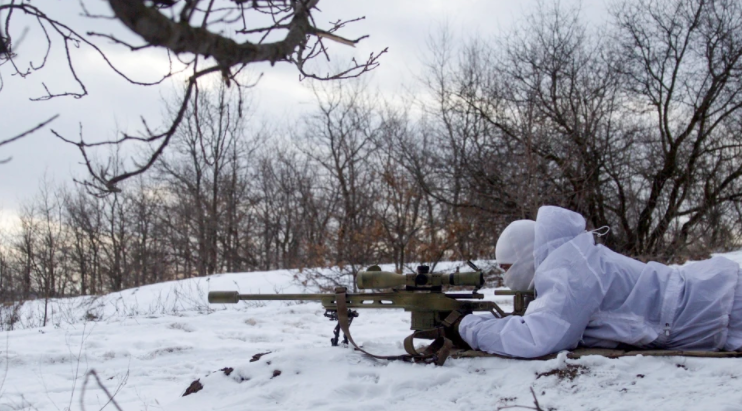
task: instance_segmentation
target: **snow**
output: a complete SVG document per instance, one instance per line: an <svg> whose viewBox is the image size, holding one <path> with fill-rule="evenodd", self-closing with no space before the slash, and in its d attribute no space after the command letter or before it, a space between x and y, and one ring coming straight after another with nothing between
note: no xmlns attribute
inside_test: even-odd
<svg viewBox="0 0 742 411"><path fill-rule="evenodd" d="M295 281L296 271L283 271L218 275L142 287L97 298L82 297L51 302L49 325L40 328L44 301L29 302L20 308L18 329L0 334L0 410L91 410L116 409L90 371L94 372L122 410L352 410L356 411L440 409L455 410L493 410L509 405L533 406L532 388L543 410L742 410L742 359L713 359L674 357L628 357L615 359L593 356L572 360L562 356L548 361L526 361L496 358L449 359L443 367L371 359L348 347L331 347L329 342L335 323L326 319L320 303L258 302L211 306L205 301L208 290L238 290L244 293L317 292ZM409 333L409 314L401 310L364 309L351 327L355 340L371 353L403 354L402 341ZM184 397L183 393L197 379L204 389ZM730 256L742 263L742 251ZM492 288L483 292L495 300ZM259 353L267 353L255 361L250 360Z"/></svg>

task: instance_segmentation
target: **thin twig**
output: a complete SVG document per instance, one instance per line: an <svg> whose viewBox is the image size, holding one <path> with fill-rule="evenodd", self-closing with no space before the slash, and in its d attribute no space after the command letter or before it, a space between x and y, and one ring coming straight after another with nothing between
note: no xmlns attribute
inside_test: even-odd
<svg viewBox="0 0 742 411"><path fill-rule="evenodd" d="M16 136L0 141L0 146L11 143L33 133L37 131L53 121L60 116L57 114L39 124L33 128L26 131Z"/></svg>
<svg viewBox="0 0 742 411"><path fill-rule="evenodd" d="M118 411L123 411L122 409L115 400L115 396L126 381L128 377L128 370L126 376L123 381L119 385L113 395L109 390L104 386L95 370L91 370L86 374L81 392L80 404L82 411L85 411L84 398L89 377L92 376L94 377L99 387L101 388L108 398L108 400L101 409L105 408L109 403L113 405Z"/></svg>
<svg viewBox="0 0 742 411"><path fill-rule="evenodd" d="M526 409L530 409L538 411L544 411L540 406L535 393L533 387L529 387L532 394L534 402L534 406L513 405L503 406L497 408L498 411L503 409L518 408Z"/></svg>

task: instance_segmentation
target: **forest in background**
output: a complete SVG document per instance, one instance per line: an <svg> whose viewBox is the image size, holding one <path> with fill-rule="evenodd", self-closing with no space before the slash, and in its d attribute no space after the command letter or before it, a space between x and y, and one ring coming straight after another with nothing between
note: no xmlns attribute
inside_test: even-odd
<svg viewBox="0 0 742 411"><path fill-rule="evenodd" d="M498 233L513 219L535 218L539 205L560 205L586 215L590 228L611 227L600 241L616 251L645 260L679 262L738 247L742 213L742 8L738 1L641 0L615 7L610 27L591 27L580 20L577 11L546 7L523 21L515 31L493 39L458 39L444 31L432 36L422 80L428 94L384 100L361 80L310 84L318 98L310 113L287 124L262 124L250 117L251 101L236 97L223 83L199 87L190 100L186 116L167 152L148 173L123 183L121 191L97 197L80 186L43 184L38 194L21 209L16 231L2 233L0 249L0 301L98 294L162 281L220 273L289 268L303 269L304 280L346 284L364 266L389 261L402 271L408 263L493 258ZM337 276L319 275L313 267L337 267Z"/></svg>

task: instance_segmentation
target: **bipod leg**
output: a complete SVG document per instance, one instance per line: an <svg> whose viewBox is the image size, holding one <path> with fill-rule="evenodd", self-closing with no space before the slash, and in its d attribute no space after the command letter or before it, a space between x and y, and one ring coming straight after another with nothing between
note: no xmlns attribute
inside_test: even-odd
<svg viewBox="0 0 742 411"><path fill-rule="evenodd" d="M332 346L338 346L339 338L339 334L341 330L340 322L335 327L333 331L334 337L330 339ZM359 316L358 312L349 309L347 310L348 324L349 327L353 319ZM332 321L338 321L337 311L331 311L329 310L325 312L324 316L328 318ZM345 332L343 332L343 344L349 344L348 338Z"/></svg>
<svg viewBox="0 0 742 411"><path fill-rule="evenodd" d="M331 346L338 346L338 342L340 329L340 325L338 323L334 329L333 334L334 332L334 337L330 339L331 343ZM347 339L345 335L346 334L343 334L344 338L344 343L348 344L347 343Z"/></svg>

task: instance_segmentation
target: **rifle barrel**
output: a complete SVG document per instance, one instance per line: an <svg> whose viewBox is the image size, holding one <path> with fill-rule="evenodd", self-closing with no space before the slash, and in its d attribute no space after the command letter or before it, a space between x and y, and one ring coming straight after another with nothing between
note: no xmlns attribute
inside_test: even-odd
<svg viewBox="0 0 742 411"><path fill-rule="evenodd" d="M209 303L230 304L235 304L242 300L289 300L320 301L334 298L334 295L330 294L241 294L236 291L213 291L208 293L208 299Z"/></svg>

